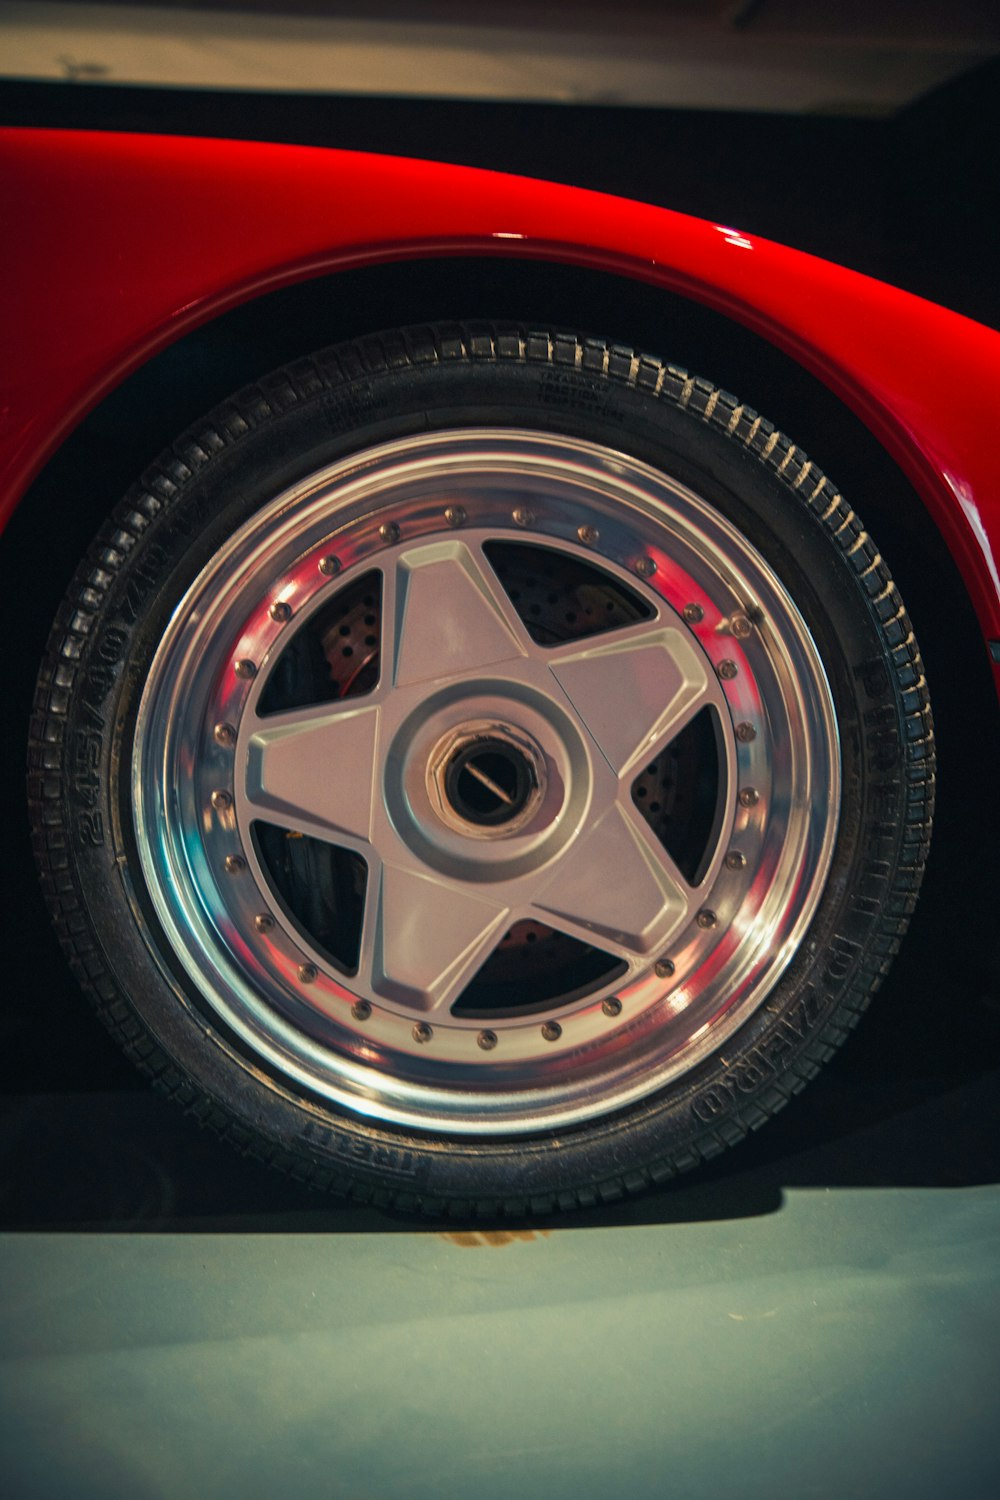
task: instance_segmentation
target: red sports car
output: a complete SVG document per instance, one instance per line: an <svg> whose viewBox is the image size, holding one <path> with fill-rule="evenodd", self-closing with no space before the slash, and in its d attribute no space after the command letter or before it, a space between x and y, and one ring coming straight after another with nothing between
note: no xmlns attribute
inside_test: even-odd
<svg viewBox="0 0 1000 1500"><path fill-rule="evenodd" d="M935 745L917 635L885 555L836 479L842 432L861 434L897 490L888 529L936 557L950 552L1000 685L1000 517L993 432L1000 335L912 295L734 229L598 194L470 169L301 147L14 129L0 134L5 362L0 433L0 520L23 503L39 539L73 524L96 528L57 615L40 673L29 745L29 799L42 880L62 945L108 1027L160 1086L238 1145L332 1190L424 1212L549 1212L636 1191L713 1157L785 1105L851 1030L892 959L913 909L929 844ZM805 453L755 403L798 408L807 391L831 450ZM704 347L702 370L676 364L671 328Z"/></svg>

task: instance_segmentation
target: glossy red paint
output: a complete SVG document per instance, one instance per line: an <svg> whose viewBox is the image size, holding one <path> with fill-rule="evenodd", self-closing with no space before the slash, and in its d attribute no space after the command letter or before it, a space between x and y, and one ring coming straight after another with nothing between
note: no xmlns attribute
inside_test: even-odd
<svg viewBox="0 0 1000 1500"><path fill-rule="evenodd" d="M993 437L995 392L1000 384L1000 334L932 304L816 258L684 215L586 191L466 168L302 147L142 136L19 130L0 132L0 189L11 226L0 248L0 324L7 347L0 424L0 525L7 519L30 481L75 424L123 378L166 344L236 304L297 280L395 258L466 253L532 257L599 268L688 295L750 326L812 371L861 416L909 476L955 555L986 637L1000 637L1000 511Z"/></svg>

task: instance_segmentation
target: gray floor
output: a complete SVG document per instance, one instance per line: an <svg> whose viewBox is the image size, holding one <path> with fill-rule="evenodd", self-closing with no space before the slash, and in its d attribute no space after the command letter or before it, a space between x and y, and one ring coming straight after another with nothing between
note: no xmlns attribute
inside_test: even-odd
<svg viewBox="0 0 1000 1500"><path fill-rule="evenodd" d="M105 1091L11 1095L0 1136L6 1233L0 1235L0 1468L8 1497L264 1497L301 1492L350 1497L657 1497L980 1497L1000 1493L1000 1190L995 1169L1000 1072L917 1083L913 1055L889 1090L878 1041L889 1020L876 1018L794 1108L727 1161L673 1189L567 1222L429 1227L326 1201L231 1153L131 1079Z"/></svg>
<svg viewBox="0 0 1000 1500"><path fill-rule="evenodd" d="M359 1213L341 1218L340 1232L12 1234L0 1239L2 1428L8 1496L270 1496L297 1491L344 1497L639 1496L987 1496L1000 1487L998 1407L1000 1189L792 1189L775 1212L749 1218L513 1231L377 1232Z"/></svg>

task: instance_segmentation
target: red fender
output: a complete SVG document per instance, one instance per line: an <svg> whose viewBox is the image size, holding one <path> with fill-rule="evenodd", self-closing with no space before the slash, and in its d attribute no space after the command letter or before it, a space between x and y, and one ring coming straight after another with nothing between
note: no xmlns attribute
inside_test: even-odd
<svg viewBox="0 0 1000 1500"><path fill-rule="evenodd" d="M1000 334L915 296L809 255L681 214L587 191L469 168L305 147L199 139L5 129L0 132L0 189L8 229L0 240L0 326L5 347L0 404L0 527L5 523L35 475L84 415L132 371L177 338L241 302L305 278L404 257L474 253L529 257L614 272L689 296L747 325L814 373L870 427L918 491L953 554L987 639L1000 639L1000 499L997 492L993 402L1000 385Z"/></svg>

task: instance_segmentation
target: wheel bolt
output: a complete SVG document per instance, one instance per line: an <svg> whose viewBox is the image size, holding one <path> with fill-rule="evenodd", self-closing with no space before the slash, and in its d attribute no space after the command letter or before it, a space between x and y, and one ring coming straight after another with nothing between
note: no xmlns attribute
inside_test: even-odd
<svg viewBox="0 0 1000 1500"><path fill-rule="evenodd" d="M304 983L311 983L317 978L317 968L308 962L298 966L298 978Z"/></svg>
<svg viewBox="0 0 1000 1500"><path fill-rule="evenodd" d="M562 1028L558 1023L554 1022L544 1023L541 1029L542 1037L549 1042L555 1042L562 1036Z"/></svg>
<svg viewBox="0 0 1000 1500"><path fill-rule="evenodd" d="M616 997L608 997L602 1003L602 1010L605 1015L611 1017L616 1017L621 1013L622 1007L622 1002Z"/></svg>
<svg viewBox="0 0 1000 1500"><path fill-rule="evenodd" d="M690 603L685 605L682 611L683 619L690 624L695 624L701 622L704 617L704 611L702 607L695 603Z"/></svg>
<svg viewBox="0 0 1000 1500"><path fill-rule="evenodd" d="M339 559L333 555L326 555L319 560L319 571L326 576L331 577L339 573L341 566Z"/></svg>
<svg viewBox="0 0 1000 1500"><path fill-rule="evenodd" d="M696 921L698 926L704 929L708 929L714 927L717 923L717 916L715 912L707 908L701 910L697 915Z"/></svg>
<svg viewBox="0 0 1000 1500"><path fill-rule="evenodd" d="M417 1043L424 1044L431 1040L433 1033L431 1026L425 1023L418 1023L412 1027L412 1036Z"/></svg>
<svg viewBox="0 0 1000 1500"><path fill-rule="evenodd" d="M595 545L599 538L599 532L597 528L591 525L580 525L577 531L578 538L583 543L587 545Z"/></svg>
<svg viewBox="0 0 1000 1500"><path fill-rule="evenodd" d="M274 926L274 920L268 913L260 913L253 918L255 930L262 933L271 930Z"/></svg>
<svg viewBox="0 0 1000 1500"><path fill-rule="evenodd" d="M745 868L747 863L746 856L740 852L734 850L726 854L725 861L726 867L731 870L739 870Z"/></svg>
<svg viewBox="0 0 1000 1500"><path fill-rule="evenodd" d="M400 533L400 529L397 523L393 522L387 522L380 527L379 532L381 539L388 544L393 544L399 540Z"/></svg>
<svg viewBox="0 0 1000 1500"><path fill-rule="evenodd" d="M652 576L656 571L656 563L652 558L646 557L640 557L635 564L635 571L639 576L647 578Z"/></svg>
<svg viewBox="0 0 1000 1500"><path fill-rule="evenodd" d="M759 794L755 788L747 787L740 790L738 796L738 800L741 806L748 808L756 806L759 801Z"/></svg>
<svg viewBox="0 0 1000 1500"><path fill-rule="evenodd" d="M232 806L232 798L230 794L224 790L218 789L212 792L211 797L211 805L218 812L227 812Z"/></svg>
<svg viewBox="0 0 1000 1500"><path fill-rule="evenodd" d="M735 733L737 740L743 743L750 743L756 739L757 732L754 726L747 722L741 722L736 726Z"/></svg>
<svg viewBox="0 0 1000 1500"><path fill-rule="evenodd" d="M517 525L525 528L533 525L535 520L534 514L529 508L521 506L514 509L512 513L512 518Z"/></svg>
<svg viewBox="0 0 1000 1500"><path fill-rule="evenodd" d="M724 659L719 662L717 669L718 675L722 680L731 680L736 677L738 670L736 663L730 659Z"/></svg>
<svg viewBox="0 0 1000 1500"><path fill-rule="evenodd" d="M287 602L279 601L272 604L269 611L271 619L277 623L287 623L292 617L292 608Z"/></svg>
<svg viewBox="0 0 1000 1500"><path fill-rule="evenodd" d="M245 861L240 855L231 854L226 857L224 863L224 867L227 873L231 875L235 875L241 873L245 868Z"/></svg>
<svg viewBox="0 0 1000 1500"><path fill-rule="evenodd" d="M498 1039L495 1032L488 1030L483 1030L478 1034L477 1041L479 1047L483 1050L491 1050L496 1047Z"/></svg>
<svg viewBox="0 0 1000 1500"><path fill-rule="evenodd" d="M463 526L466 522L467 518L467 514L464 508L460 506L450 506L445 509L444 513L445 519L449 526L456 528Z"/></svg>
<svg viewBox="0 0 1000 1500"><path fill-rule="evenodd" d="M752 632L752 625L750 619L741 612L736 612L730 617L729 626L731 635L739 639L746 639Z"/></svg>
<svg viewBox="0 0 1000 1500"><path fill-rule="evenodd" d="M675 965L672 960L664 958L656 962L654 969L656 976L662 978L671 977L675 971Z"/></svg>
<svg viewBox="0 0 1000 1500"><path fill-rule="evenodd" d="M213 732L216 742L225 747L230 747L235 744L236 738L236 732L232 725L225 723L220 723L215 725Z"/></svg>
<svg viewBox="0 0 1000 1500"><path fill-rule="evenodd" d="M365 1000L359 1000L352 1005L351 1014L354 1019L361 1022L367 1021L371 1017L372 1009L370 1003Z"/></svg>
<svg viewBox="0 0 1000 1500"><path fill-rule="evenodd" d="M248 659L241 659L236 661L234 668L236 675L242 679L248 680L255 677L257 669L255 663Z"/></svg>

